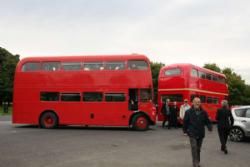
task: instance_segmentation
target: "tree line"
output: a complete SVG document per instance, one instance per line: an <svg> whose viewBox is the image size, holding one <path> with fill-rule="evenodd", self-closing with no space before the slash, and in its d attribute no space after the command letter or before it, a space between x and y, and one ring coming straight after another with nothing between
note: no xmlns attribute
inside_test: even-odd
<svg viewBox="0 0 250 167"><path fill-rule="evenodd" d="M250 104L250 85L246 84L243 78L232 69L228 67L221 69L217 64L213 63L209 64L205 64L204 67L205 68L218 72L222 73L226 75L228 85L229 93L229 103L232 105L245 105ZM3 101L6 102L11 102L13 97L13 85L15 69L17 63L18 63L20 55L14 55L5 49L1 47L0 48L0 103L1 105ZM158 79L158 75L161 68L161 67L165 66L165 64L160 62L151 62L151 69L154 88L154 93L155 97L154 101L157 102L156 98L157 98Z"/></svg>
<svg viewBox="0 0 250 167"><path fill-rule="evenodd" d="M5 49L1 47L0 48L0 103L1 105L3 101L6 102L12 102L13 89L13 85L15 69L17 62L18 64L19 59L19 55L14 55Z"/></svg>

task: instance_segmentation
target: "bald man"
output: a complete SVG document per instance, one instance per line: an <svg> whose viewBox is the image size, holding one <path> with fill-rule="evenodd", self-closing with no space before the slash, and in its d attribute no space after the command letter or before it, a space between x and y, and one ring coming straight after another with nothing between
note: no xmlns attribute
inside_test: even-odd
<svg viewBox="0 0 250 167"><path fill-rule="evenodd" d="M192 155L193 167L200 167L200 153L203 140L203 139L205 136L205 126L207 126L208 130L211 131L212 131L212 125L208 117L208 113L201 108L201 103L200 98L196 97L195 97L192 102L193 103L191 108L185 112L184 120L183 125L183 132L188 134L188 135L190 139L191 151Z"/></svg>

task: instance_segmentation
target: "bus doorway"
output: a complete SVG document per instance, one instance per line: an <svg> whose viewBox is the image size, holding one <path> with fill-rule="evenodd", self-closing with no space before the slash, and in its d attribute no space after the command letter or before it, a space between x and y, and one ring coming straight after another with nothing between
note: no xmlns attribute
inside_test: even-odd
<svg viewBox="0 0 250 167"><path fill-rule="evenodd" d="M136 111L134 110L138 110L138 89L129 89L129 103L128 104L129 110Z"/></svg>

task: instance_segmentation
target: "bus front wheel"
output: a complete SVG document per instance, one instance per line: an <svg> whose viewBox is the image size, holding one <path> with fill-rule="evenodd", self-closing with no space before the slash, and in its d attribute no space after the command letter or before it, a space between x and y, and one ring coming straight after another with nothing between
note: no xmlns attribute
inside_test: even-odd
<svg viewBox="0 0 250 167"><path fill-rule="evenodd" d="M49 129L56 128L58 124L58 119L55 113L51 112L46 112L43 114L42 115L40 119L40 126L43 128Z"/></svg>
<svg viewBox="0 0 250 167"><path fill-rule="evenodd" d="M149 122L147 118L143 115L136 115L133 120L133 129L140 131L143 131L148 130L149 126Z"/></svg>

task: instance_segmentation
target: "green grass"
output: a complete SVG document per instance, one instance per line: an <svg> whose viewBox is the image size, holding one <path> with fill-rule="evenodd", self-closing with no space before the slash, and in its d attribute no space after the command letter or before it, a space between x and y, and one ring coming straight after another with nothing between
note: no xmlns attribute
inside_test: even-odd
<svg viewBox="0 0 250 167"><path fill-rule="evenodd" d="M3 113L3 109L1 105L0 107L0 116L3 115L11 115L12 113L12 107L9 107L8 109L8 113Z"/></svg>

